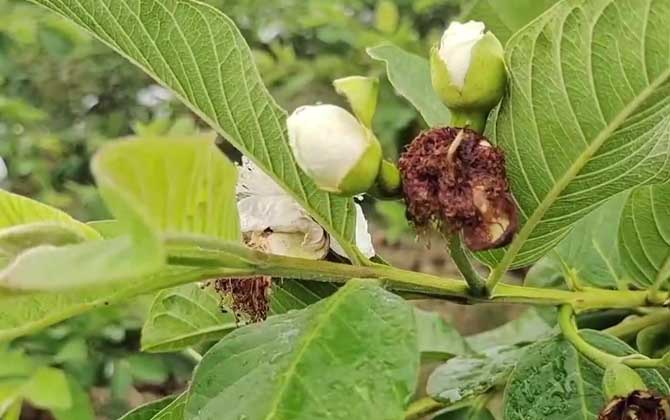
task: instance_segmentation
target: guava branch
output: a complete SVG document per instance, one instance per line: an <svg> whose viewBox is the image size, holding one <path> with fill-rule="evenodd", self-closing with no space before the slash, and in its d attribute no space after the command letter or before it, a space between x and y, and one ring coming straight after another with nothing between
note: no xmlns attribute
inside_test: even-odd
<svg viewBox="0 0 670 420"><path fill-rule="evenodd" d="M237 277L264 275L307 280L344 283L351 278L370 278L380 280L386 287L398 291L409 292L466 303L523 303L554 306L569 305L577 311L611 308L631 308L661 306L661 303L649 301L647 291L610 290L589 288L574 291L517 286L502 283L496 287L494 293L487 297L478 297L471 294L469 285L465 281L405 270L379 264L368 266L355 266L336 262L320 261L266 254L252 250L239 243L225 242L210 238L186 236L168 238L169 260L170 264L204 267L234 268ZM668 292L659 292L662 303L668 299Z"/></svg>

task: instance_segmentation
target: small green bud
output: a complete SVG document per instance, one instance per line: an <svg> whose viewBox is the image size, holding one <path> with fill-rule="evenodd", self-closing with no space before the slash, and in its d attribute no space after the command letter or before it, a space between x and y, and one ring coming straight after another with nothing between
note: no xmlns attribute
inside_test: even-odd
<svg viewBox="0 0 670 420"><path fill-rule="evenodd" d="M383 159L377 178L376 183L368 193L374 197L381 200L390 199L396 199L401 197L402 187L401 175L399 170L396 165Z"/></svg>
<svg viewBox="0 0 670 420"><path fill-rule="evenodd" d="M485 116L502 98L505 91L507 76L504 60L502 45L492 32L485 32L485 25L480 22L471 21L464 24L453 22L443 34L440 44L431 50L431 72L433 86L444 102L453 111L471 112L475 111Z"/></svg>
<svg viewBox="0 0 670 420"><path fill-rule="evenodd" d="M348 196L352 196L366 192L373 186L380 169L382 158L381 145L372 132L347 111L337 106L324 104L325 105L306 106L299 108L288 118L287 123L290 146L298 164L314 181L321 190Z"/></svg>
<svg viewBox="0 0 670 420"><path fill-rule="evenodd" d="M617 397L625 397L636 391L642 391L647 389L646 385L636 371L622 363L617 363L611 365L606 368L602 381L603 391L608 401Z"/></svg>
<svg viewBox="0 0 670 420"><path fill-rule="evenodd" d="M344 96L349 103L354 114L359 120L364 125L369 129L372 129L372 122L377 106L379 87L379 80L376 78L372 78L361 76L349 76L351 77L341 78L334 81L333 85L337 93Z"/></svg>

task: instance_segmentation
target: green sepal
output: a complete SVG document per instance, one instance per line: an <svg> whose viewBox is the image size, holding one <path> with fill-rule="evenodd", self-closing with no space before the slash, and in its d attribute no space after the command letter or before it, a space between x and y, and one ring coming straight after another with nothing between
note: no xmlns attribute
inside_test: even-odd
<svg viewBox="0 0 670 420"><path fill-rule="evenodd" d="M378 100L379 84L378 78L373 78L361 76L352 76L341 78L334 81L333 85L337 93L345 97L349 103L354 114L363 125L369 129L372 129L372 123L376 110Z"/></svg>
<svg viewBox="0 0 670 420"><path fill-rule="evenodd" d="M336 193L345 196L352 196L364 193L371 189L376 180L380 170L382 159L382 150L379 142L374 135L370 132L370 143L368 147L356 164L352 167L338 186Z"/></svg>
<svg viewBox="0 0 670 420"><path fill-rule="evenodd" d="M608 366L605 371L602 382L603 391L608 400L611 400L618 397L626 397L634 391L639 391L646 390L647 387L642 379L636 371L622 363L615 363Z"/></svg>
<svg viewBox="0 0 670 420"><path fill-rule="evenodd" d="M401 189L402 185L400 173L396 165L386 160L382 160L379 172L375 184L368 192L377 199L395 199L401 197Z"/></svg>
<svg viewBox="0 0 670 420"><path fill-rule="evenodd" d="M452 83L452 78L448 71L446 64L440 57L437 44L432 48L430 60L431 64L431 75L433 87L443 101L451 111L467 111L471 113L476 111L484 115L484 119L493 107L501 100L504 95L507 83L507 73L504 62L503 47L495 36L491 32L487 32L476 44L472 50L471 60L462 89Z"/></svg>

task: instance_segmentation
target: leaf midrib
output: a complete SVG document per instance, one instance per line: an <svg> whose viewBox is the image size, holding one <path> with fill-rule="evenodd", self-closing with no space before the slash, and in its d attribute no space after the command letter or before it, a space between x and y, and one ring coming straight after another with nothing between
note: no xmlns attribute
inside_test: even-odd
<svg viewBox="0 0 670 420"><path fill-rule="evenodd" d="M544 216L565 189L589 162L592 158L617 129L621 127L626 121L638 108L642 103L655 93L656 89L670 79L670 68L661 74L626 105L598 134L590 144L579 156L545 196L526 223L519 232L508 249L500 263L492 270L488 280L489 284L495 284L513 263L515 258L536 227L542 220Z"/></svg>
<svg viewBox="0 0 670 420"><path fill-rule="evenodd" d="M316 318L311 324L311 331L306 332L297 348L297 353L294 355L293 360L287 368L282 380L278 385L278 390L274 399L271 404L269 413L265 416L265 420L271 420L275 418L284 395L288 389L293 378L297 375L296 371L305 354L314 340L316 339L327 324L326 320L330 318L338 307L350 295L359 288L357 287L342 288L340 293L332 296L327 302L326 308Z"/></svg>

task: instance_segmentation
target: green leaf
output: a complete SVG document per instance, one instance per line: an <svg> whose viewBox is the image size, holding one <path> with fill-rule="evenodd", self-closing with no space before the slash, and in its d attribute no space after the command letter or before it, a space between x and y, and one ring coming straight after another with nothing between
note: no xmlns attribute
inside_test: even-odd
<svg viewBox="0 0 670 420"><path fill-rule="evenodd" d="M633 192L626 203L620 225L618 242L622 263L636 285L643 288L649 287L659 281L662 288L667 288L667 282L670 277L670 185L661 185L657 186L641 188Z"/></svg>
<svg viewBox="0 0 670 420"><path fill-rule="evenodd" d="M240 328L226 337L207 353L195 372L185 413L187 418L195 420L217 419L262 418L284 419L347 418L388 419L403 418L405 404L414 391L419 363L413 310L411 305L369 281L351 280L334 295L306 309L274 317L261 324Z"/></svg>
<svg viewBox="0 0 670 420"><path fill-rule="evenodd" d="M617 230L612 227L619 224L624 206L629 194L623 193L611 198L604 204L576 224L573 230L561 241L557 247L541 260L555 268L556 274L576 286L589 286L603 288L626 288L626 275L622 265L617 244ZM525 283L531 286L532 281Z"/></svg>
<svg viewBox="0 0 670 420"><path fill-rule="evenodd" d="M117 420L184 420L183 410L186 402L187 394L183 393L176 397L172 396L168 397L146 404L135 409L126 414Z"/></svg>
<svg viewBox="0 0 670 420"><path fill-rule="evenodd" d="M466 407L447 412L439 415L432 420L495 420L495 418L488 409L484 408L476 407Z"/></svg>
<svg viewBox="0 0 670 420"><path fill-rule="evenodd" d="M164 236L181 234L204 235L235 241L240 240L239 223L235 200L236 168L217 150L212 137L152 138L119 141L105 146L94 158L92 169L101 194L117 220L121 230L128 234L101 241L91 241L80 244L57 247L39 247L31 249L18 256L15 261L0 273L0 280L10 287L26 290L54 290L113 282L155 273L165 264Z"/></svg>
<svg viewBox="0 0 670 420"><path fill-rule="evenodd" d="M657 357L660 358L670 350L670 325L666 322L647 327L638 332L636 339L636 346L640 353L653 358Z"/></svg>
<svg viewBox="0 0 670 420"><path fill-rule="evenodd" d="M52 409L51 411L55 419L56 420L95 420L95 414L88 394L77 381L68 375L67 380L69 392L71 396L72 403L69 409Z"/></svg>
<svg viewBox="0 0 670 420"><path fill-rule="evenodd" d="M188 394L184 392L172 402L153 417L152 416L151 420L185 420L185 410Z"/></svg>
<svg viewBox="0 0 670 420"><path fill-rule="evenodd" d="M274 177L304 208L341 243L349 255L363 261L364 257L357 251L353 241L355 230L355 211L352 200L325 193L317 189L313 182L297 166L289 147L285 125L286 113L276 103L263 84L254 63L250 50L236 26L228 17L215 8L200 2L186 0L33 0L38 3L66 17L88 30L161 83L174 91L178 97L205 121L267 173Z"/></svg>
<svg viewBox="0 0 670 420"><path fill-rule="evenodd" d="M204 280L212 277L212 269L198 269L183 267L169 267L156 274L135 278L108 286L88 290L53 293L45 292L26 294L8 295L0 294L0 342L31 334L41 329L88 311L143 294L180 284Z"/></svg>
<svg viewBox="0 0 670 420"><path fill-rule="evenodd" d="M583 356L568 342L559 336L528 347L509 380L505 393L505 420L521 420L539 418L550 420L556 419L597 420L597 414L604 406L606 402L601 386L604 370ZM614 355L622 356L635 353L629 346L614 337L592 330L581 330L581 336L593 345ZM654 369L635 369L647 386L663 395L667 395L670 389L661 375Z"/></svg>
<svg viewBox="0 0 670 420"><path fill-rule="evenodd" d="M506 46L506 60L510 74L509 90L487 132L490 138L506 151L508 175L519 209L521 230L507 250L477 254L489 265L497 265L494 277L500 276L507 268L525 266L537 260L558 244L577 222L610 197L620 192L639 186L665 182L670 178L670 144L667 140L670 133L670 41L666 35L670 14L670 4L646 0L568 0L559 3L516 34ZM654 13L644 13L653 7Z"/></svg>
<svg viewBox="0 0 670 420"><path fill-rule="evenodd" d="M473 0L466 3L466 7L459 19L459 21L465 22L471 20L481 21L485 23L487 29L494 33L501 43L505 44L513 34L557 2L559 0Z"/></svg>
<svg viewBox="0 0 670 420"><path fill-rule="evenodd" d="M20 420L20 416L22 407L22 400L16 400L10 405L4 413L0 412L0 420Z"/></svg>
<svg viewBox="0 0 670 420"><path fill-rule="evenodd" d="M526 344L531 343L551 335L553 331L553 327L547 323L545 319L541 316L535 308L530 308L519 317L497 328L471 336L467 337L466 340L469 346L476 351L483 351L494 346Z"/></svg>
<svg viewBox="0 0 670 420"><path fill-rule="evenodd" d="M303 309L335 293L339 288L339 284L328 282L303 281L294 279L273 279L273 286L270 304L270 312L274 315L283 314L296 309Z"/></svg>
<svg viewBox="0 0 670 420"><path fill-rule="evenodd" d="M210 287L204 287L197 284L189 284L175 288L163 290L156 295L147 320L142 330L141 345L142 351L157 352L168 352L182 350L200 343L218 340L239 326L233 313L223 313L220 306L222 298Z"/></svg>
<svg viewBox="0 0 670 420"><path fill-rule="evenodd" d="M164 409L176 400L177 396L170 396L157 400L156 400L138 407L127 413L117 420L151 420Z"/></svg>
<svg viewBox="0 0 670 420"><path fill-rule="evenodd" d="M154 352L173 352L207 342L217 341L241 325L232 312L222 312L221 297L212 288L194 284L189 284L171 289L164 290L158 293L151 307L149 316L143 328L141 342L143 351ZM274 279L270 301L270 311L273 315L285 313L291 310L302 309L336 292L338 288L336 284L325 282L314 282L286 279Z"/></svg>
<svg viewBox="0 0 670 420"><path fill-rule="evenodd" d="M40 408L49 409L65 410L70 408L72 404L72 399L69 387L65 373L61 370L49 367L40 367L27 382L23 384L21 391L24 398L28 400L35 406Z"/></svg>
<svg viewBox="0 0 670 420"><path fill-rule="evenodd" d="M465 357L457 357L450 360L436 369L429 377L427 385L427 393L433 398L444 403L451 404L485 393L497 386L504 384L515 365L523 353L523 348L516 346L500 346L484 350L480 355Z"/></svg>
<svg viewBox="0 0 670 420"><path fill-rule="evenodd" d="M422 358L431 359L447 359L454 356L460 356L472 354L472 350L457 330L452 326L443 320L441 316L437 313L415 309L415 316L417 329L418 345Z"/></svg>
<svg viewBox="0 0 670 420"><path fill-rule="evenodd" d="M70 232L72 236L80 237L89 240L99 239L100 235L93 229L85 224L74 219L65 213L57 209L27 198L0 189L0 234L5 234L6 230L20 227L47 224L46 226L55 229L62 228L62 232Z"/></svg>
<svg viewBox="0 0 670 420"><path fill-rule="evenodd" d="M396 90L398 94L406 98L421 114L428 126L433 127L447 125L450 121L450 112L442 102L432 87L429 64L425 58L416 55L405 51L394 45L386 44L367 49L367 53L374 59L385 62L387 67L387 77Z"/></svg>

